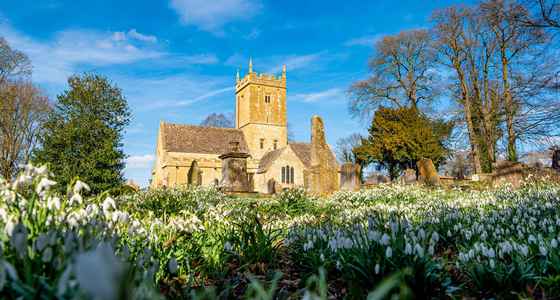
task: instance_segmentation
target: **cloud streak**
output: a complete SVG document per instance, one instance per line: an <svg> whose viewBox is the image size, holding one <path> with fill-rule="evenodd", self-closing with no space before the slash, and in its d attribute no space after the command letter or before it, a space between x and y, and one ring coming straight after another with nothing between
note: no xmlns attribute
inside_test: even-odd
<svg viewBox="0 0 560 300"><path fill-rule="evenodd" d="M324 102L325 101L337 100L345 97L344 92L341 88L332 88L327 90L311 93L301 93L291 96L291 98L297 101L300 101L308 103Z"/></svg>
<svg viewBox="0 0 560 300"><path fill-rule="evenodd" d="M377 35L369 35L350 39L344 43L344 46L350 47L353 46L358 46L373 47L377 41L378 41L384 36L380 34L375 34Z"/></svg>
<svg viewBox="0 0 560 300"><path fill-rule="evenodd" d="M202 30L219 34L223 34L222 27L231 22L250 19L260 12L262 6L259 1L251 0L171 0L170 6L180 17L182 23L188 25L193 25Z"/></svg>

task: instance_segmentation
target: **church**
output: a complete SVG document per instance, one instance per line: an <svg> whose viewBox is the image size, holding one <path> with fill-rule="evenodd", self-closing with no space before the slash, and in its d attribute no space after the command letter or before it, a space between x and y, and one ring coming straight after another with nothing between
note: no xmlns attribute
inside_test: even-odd
<svg viewBox="0 0 560 300"><path fill-rule="evenodd" d="M252 190L256 192L270 194L287 188L304 187L317 192L331 192L337 190L339 185L338 164L332 151L326 142L322 120L318 117L313 117L310 143L288 141L286 94L286 66L283 66L281 75L260 74L253 71L252 61L250 59L248 72L242 79L237 72L235 88L235 128L223 128L199 126L161 122L158 131L156 150L156 159L152 173L151 188L174 187L190 184L189 173L195 165L201 172L197 183L203 185L220 185L222 174L222 162L219 156L229 151L232 143L236 144L239 151L249 154L247 161L247 174Z"/></svg>

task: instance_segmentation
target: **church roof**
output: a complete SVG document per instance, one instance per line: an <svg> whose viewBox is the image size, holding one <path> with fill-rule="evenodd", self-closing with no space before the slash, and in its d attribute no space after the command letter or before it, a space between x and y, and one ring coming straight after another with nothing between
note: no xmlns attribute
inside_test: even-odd
<svg viewBox="0 0 560 300"><path fill-rule="evenodd" d="M239 147L241 152L249 152L249 150L243 134L241 130L232 128L222 128L188 125L165 123L161 123L160 128L162 136L163 150L171 152L198 153L207 154L223 154L230 151L230 142L234 141L239 142Z"/></svg>
<svg viewBox="0 0 560 300"><path fill-rule="evenodd" d="M295 142L289 144L296 155L303 163L308 169L311 165L311 143Z"/></svg>
<svg viewBox="0 0 560 300"><path fill-rule="evenodd" d="M308 143L294 142L287 145L293 150L296 155L302 162L307 169L311 166L311 144ZM258 169L256 173L261 173L266 172L273 163L287 148L287 147L282 148L267 152L260 160Z"/></svg>

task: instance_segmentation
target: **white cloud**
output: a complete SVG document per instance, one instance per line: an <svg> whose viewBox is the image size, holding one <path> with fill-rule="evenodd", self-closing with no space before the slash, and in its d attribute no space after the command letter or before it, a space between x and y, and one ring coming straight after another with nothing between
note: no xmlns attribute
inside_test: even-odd
<svg viewBox="0 0 560 300"><path fill-rule="evenodd" d="M131 29L127 32L119 31L113 33L112 35L112 39L117 42L119 42L129 40L137 40L137 41L153 43L157 42L157 37L153 35L142 34L135 29Z"/></svg>
<svg viewBox="0 0 560 300"><path fill-rule="evenodd" d="M220 33L224 25L233 21L249 19L260 12L262 6L259 1L253 0L171 0L170 5L176 12L180 16L181 20L184 24L193 25L205 31Z"/></svg>
<svg viewBox="0 0 560 300"><path fill-rule="evenodd" d="M33 76L35 80L45 83L58 83L65 82L68 76L77 71L78 65L103 66L118 64L127 64L143 60L161 58L167 54L152 47L146 47L127 41L127 35L121 32L101 32L90 30L68 30L57 33L51 41L36 40L16 31L6 23L0 23L0 35L4 37L12 47L26 53L30 58L34 67Z"/></svg>
<svg viewBox="0 0 560 300"><path fill-rule="evenodd" d="M253 57L253 67L255 71L260 72L263 70L267 73L275 74L280 72L284 64L286 65L288 72L304 69L316 65L320 62L323 63L328 60L336 58L332 55L328 55L326 51L322 51L322 52L300 55L273 56L261 58L262 57ZM235 53L229 57L224 61L225 65L240 67L244 69L248 67L249 58L239 53Z"/></svg>
<svg viewBox="0 0 560 300"><path fill-rule="evenodd" d="M327 101L332 100L337 100L345 97L343 89L339 88L332 88L323 91L311 93L302 93L291 96L292 99L299 101L310 103Z"/></svg>
<svg viewBox="0 0 560 300"><path fill-rule="evenodd" d="M371 35L354 38L349 40L344 43L345 46L360 46L373 47L376 42L380 40L383 36L384 35L378 34L374 35Z"/></svg>
<svg viewBox="0 0 560 300"><path fill-rule="evenodd" d="M126 159L126 168L131 169L147 168L150 167L155 159L154 155L150 154L146 154L144 155L135 155L131 156Z"/></svg>

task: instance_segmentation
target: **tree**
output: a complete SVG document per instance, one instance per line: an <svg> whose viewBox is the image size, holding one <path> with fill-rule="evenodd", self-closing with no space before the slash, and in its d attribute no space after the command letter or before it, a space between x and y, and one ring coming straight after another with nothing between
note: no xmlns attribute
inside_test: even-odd
<svg viewBox="0 0 560 300"><path fill-rule="evenodd" d="M29 160L32 151L37 145L39 137L43 132L43 125L47 118L50 109L50 105L47 97L42 94L31 82L19 81L17 82L7 82L0 85L0 127L0 176L9 179L13 178L19 171L20 166L26 164Z"/></svg>
<svg viewBox="0 0 560 300"><path fill-rule="evenodd" d="M393 36L386 36L375 44L375 53L369 61L371 75L368 79L354 83L350 89L352 97L350 104L350 111L355 115L367 115L381 105L393 107L412 107L416 109L422 103L428 103L435 98L438 93L436 72L434 72L435 54L431 45L431 39L428 30L415 30L405 31Z"/></svg>
<svg viewBox="0 0 560 300"><path fill-rule="evenodd" d="M31 67L31 63L27 56L22 52L11 48L7 42L3 37L0 37L0 84L4 83L11 79L15 79L31 75L32 68Z"/></svg>
<svg viewBox="0 0 560 300"><path fill-rule="evenodd" d="M34 152L34 161L48 164L52 172L56 175L58 186L62 188L69 184L74 178L78 177L89 184L94 194L120 186L123 182L123 174L125 154L122 149L122 136L125 126L129 124L130 114L127 103L120 89L103 76L91 74L72 75L68 80L69 89L58 96L58 102L45 125L46 133L41 140L42 148Z"/></svg>
<svg viewBox="0 0 560 300"><path fill-rule="evenodd" d="M360 134L355 133L345 137L343 137L337 140L335 150L337 157L340 162L347 163L359 163L355 152L352 150L360 145L363 138Z"/></svg>
<svg viewBox="0 0 560 300"><path fill-rule="evenodd" d="M446 159L448 152L446 141L452 130L452 123L439 120L432 120L413 108L390 108L380 107L375 113L367 139L363 139L361 145L355 148L354 151L358 159L368 163L376 163L379 167L387 170L393 180L397 178L401 171L407 168L416 169L416 163L419 159L428 158L432 160L437 167Z"/></svg>
<svg viewBox="0 0 560 300"><path fill-rule="evenodd" d="M233 114L226 115L222 113L213 113L209 115L199 124L202 126L216 127L225 128L233 128L234 126Z"/></svg>
<svg viewBox="0 0 560 300"><path fill-rule="evenodd" d="M37 145L37 141L42 129L42 125L50 108L49 102L46 96L30 82L31 65L27 56L23 53L11 48L5 40L0 37L0 176L9 180L19 172L19 167L28 162L31 152Z"/></svg>
<svg viewBox="0 0 560 300"><path fill-rule="evenodd" d="M560 1L556 0L525 0L524 3L528 10L532 12L532 14L524 16L520 16L516 20L521 24L526 26L542 28L551 28L560 29Z"/></svg>

